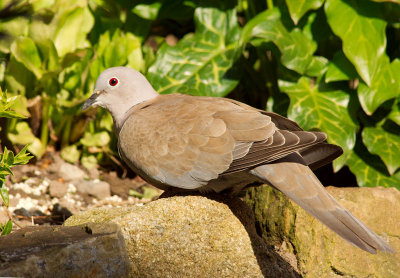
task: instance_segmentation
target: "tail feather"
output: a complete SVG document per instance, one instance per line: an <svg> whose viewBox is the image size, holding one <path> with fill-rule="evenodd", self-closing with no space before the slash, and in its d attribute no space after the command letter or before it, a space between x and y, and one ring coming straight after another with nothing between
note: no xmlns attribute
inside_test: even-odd
<svg viewBox="0 0 400 278"><path fill-rule="evenodd" d="M309 167L300 163L284 162L262 165L254 169L250 172L262 181L268 183L282 192L304 209L350 243L370 253L376 253L377 250L394 253L394 251L385 241L342 206L328 193Z"/></svg>

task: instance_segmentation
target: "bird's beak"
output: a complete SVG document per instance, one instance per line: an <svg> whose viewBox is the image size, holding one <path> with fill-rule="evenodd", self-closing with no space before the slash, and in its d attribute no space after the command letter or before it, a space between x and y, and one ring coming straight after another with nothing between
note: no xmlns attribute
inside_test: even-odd
<svg viewBox="0 0 400 278"><path fill-rule="evenodd" d="M91 106L96 104L96 101L98 97L102 92L103 91L96 90L95 91L83 104L81 109L82 111L85 110Z"/></svg>

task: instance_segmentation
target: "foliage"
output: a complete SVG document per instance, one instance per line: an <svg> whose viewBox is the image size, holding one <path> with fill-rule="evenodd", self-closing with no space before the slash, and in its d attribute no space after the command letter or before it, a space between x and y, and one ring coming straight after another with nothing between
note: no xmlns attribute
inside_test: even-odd
<svg viewBox="0 0 400 278"><path fill-rule="evenodd" d="M16 155L5 147L3 152L0 156L0 195L3 202L7 209L9 205L9 196L7 188L5 186L5 182L6 176L13 174L11 168L17 165L27 164L32 156L26 153L27 147L25 147ZM10 109L12 108L16 101L17 97L8 98L6 93L0 89L0 117L19 119L23 118L23 116ZM0 224L1 235L5 235L10 233L12 228L12 223L11 219L6 223L4 225Z"/></svg>
<svg viewBox="0 0 400 278"><path fill-rule="evenodd" d="M2 41L0 47L3 58L4 84L9 91L21 95L19 108L27 114L33 99L40 97L40 119L32 119L30 124L20 120L10 122L9 137L16 144L35 143L28 146L28 150L40 157L49 143L62 148L62 155L67 161L75 162L80 159L83 164L92 168L97 162L115 161L115 138L112 133L112 118L103 111L98 111L95 120L89 123L92 112L79 112L80 106L93 89L95 80L101 71L110 66L127 66L141 70L160 93L184 92L193 95L228 96L244 100L250 104L277 112L299 122L306 129L318 129L328 133L328 141L342 146L345 154L333 164L336 171L347 165L356 176L359 186L393 186L400 189L399 145L398 147L400 124L400 6L398 1L362 1L362 0L268 0L269 1L237 0L237 1L173 0L172 1L87 0L87 1L30 0L35 15L2 23L0 31L7 30L15 36L13 40ZM39 121L40 129L33 129L32 120ZM176 43L168 39L176 38Z"/></svg>

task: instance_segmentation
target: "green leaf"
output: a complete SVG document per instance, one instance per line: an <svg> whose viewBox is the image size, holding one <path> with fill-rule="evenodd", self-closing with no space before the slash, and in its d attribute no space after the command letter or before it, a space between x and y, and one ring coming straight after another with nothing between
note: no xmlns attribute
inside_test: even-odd
<svg viewBox="0 0 400 278"><path fill-rule="evenodd" d="M151 20L155 20L162 5L162 3L160 2L153 2L155 3L147 4L139 4L135 6L132 10L132 12L141 17L145 19Z"/></svg>
<svg viewBox="0 0 400 278"><path fill-rule="evenodd" d="M281 16L278 9L274 8L274 9L263 12L259 14L248 22L245 26L242 33L242 41L244 43L250 40L257 42L267 42L272 41L279 49L281 53L281 60L283 65L292 70L296 71L301 74L304 74L312 61L312 56L317 47L316 43L306 36L300 29L296 28L289 32L281 22Z"/></svg>
<svg viewBox="0 0 400 278"><path fill-rule="evenodd" d="M328 61L325 57L319 56L313 56L311 61L305 73L306 75L316 77L322 76L327 70Z"/></svg>
<svg viewBox="0 0 400 278"><path fill-rule="evenodd" d="M325 78L326 82L332 82L337 81L350 80L355 78L358 77L357 71L351 63L346 57L342 51L337 51L339 52L336 52L333 58L330 62L326 73L326 77Z"/></svg>
<svg viewBox="0 0 400 278"><path fill-rule="evenodd" d="M239 56L241 50L238 43L240 33L240 29L237 24L236 11L232 9L225 12L215 8L196 8L194 17L196 28L195 34L189 34L179 41L177 45L173 47L164 44L159 50L155 62L149 69L147 76L150 82L159 93L188 93L196 95L219 96L224 96L230 92L238 83L238 78L232 70L232 66Z"/></svg>
<svg viewBox="0 0 400 278"><path fill-rule="evenodd" d="M325 12L329 23L334 33L342 39L343 45L343 52L356 68L358 73L366 83L370 86L374 77L379 71L379 67L386 48L386 35L385 31L386 25L385 21L376 16L380 10L380 5L369 1L357 0L348 1L338 0L327 0L325 4Z"/></svg>
<svg viewBox="0 0 400 278"><path fill-rule="evenodd" d="M400 136L387 132L383 128L379 127L367 127L363 129L362 136L363 141L365 145L372 154L378 154L385 164L390 174L393 175L400 166Z"/></svg>
<svg viewBox="0 0 400 278"><path fill-rule="evenodd" d="M108 133L106 131L102 131L102 132L95 133L93 134L89 132L85 132L84 137L79 141L85 146L90 147L94 146L101 147L106 146L108 145L110 141L110 137Z"/></svg>
<svg viewBox="0 0 400 278"><path fill-rule="evenodd" d="M320 91L317 85L313 85L308 77L301 77L297 83L293 83L284 81L279 81L279 86L280 90L288 94L290 101L288 113L289 118L297 122L303 128L307 130L314 129L318 129L328 134L328 142L342 147L345 152L335 165L335 171L339 170L345 163L355 144L357 126L350 117L349 112L347 108L349 100L349 95L344 92L327 88L323 91Z"/></svg>
<svg viewBox="0 0 400 278"><path fill-rule="evenodd" d="M37 137L34 136L31 129L28 124L29 123L23 122L18 122L14 130L8 133L8 137L14 144L27 145L29 145L27 147L28 151L37 157L41 157L44 153L45 152L45 148Z"/></svg>
<svg viewBox="0 0 400 278"><path fill-rule="evenodd" d="M143 186L143 198L146 199L152 199L157 196L159 195L159 191L157 189L146 186Z"/></svg>
<svg viewBox="0 0 400 278"><path fill-rule="evenodd" d="M371 162L374 162L373 159L368 159L368 165L366 162L367 160L364 160L358 155L354 152L352 152L347 162L347 164L352 172L356 175L357 182L359 186L364 187L375 187L379 186L388 187L394 187L400 190L400 171L394 175L390 177L384 174L375 167L371 166Z"/></svg>
<svg viewBox="0 0 400 278"><path fill-rule="evenodd" d="M7 208L9 207L9 196L8 191L5 187L1 187L3 188L0 188L0 194L2 199L4 203Z"/></svg>
<svg viewBox="0 0 400 278"><path fill-rule="evenodd" d="M398 125L400 126L400 103L394 103L394 104L390 113L388 116L388 119L392 120L394 122Z"/></svg>
<svg viewBox="0 0 400 278"><path fill-rule="evenodd" d="M62 14L59 18L55 18L56 22L52 24L56 24L57 28L55 32L54 43L60 57L62 57L67 53L72 52L79 48L83 48L89 46L89 44L86 39L86 36L92 28L94 23L94 18L88 8L77 7L77 8L71 10Z"/></svg>
<svg viewBox="0 0 400 278"><path fill-rule="evenodd" d="M33 40L27 37L20 37L14 41L14 42L11 46L11 52L14 57L35 75L39 79L41 78L42 72L41 68L42 64L41 58L38 50Z"/></svg>
<svg viewBox="0 0 400 278"><path fill-rule="evenodd" d="M382 61L382 65L380 71L373 77L372 83L370 87L363 83L360 83L358 90L358 96L362 107L365 112L370 115L385 101L396 97L400 95L400 59L396 59L390 65L389 59L386 55Z"/></svg>
<svg viewBox="0 0 400 278"><path fill-rule="evenodd" d="M286 3L288 7L290 15L295 24L296 25L297 25L302 16L308 11L313 9L317 9L323 5L324 1L325 0L286 0Z"/></svg>
<svg viewBox="0 0 400 278"><path fill-rule="evenodd" d="M80 156L80 151L78 150L76 145L69 145L71 146L64 147L61 151L60 156L66 161L73 164L77 162L79 160Z"/></svg>
<svg viewBox="0 0 400 278"><path fill-rule="evenodd" d="M1 236L4 236L10 234L12 230L12 222L13 221L9 220L8 221L2 228Z"/></svg>
<svg viewBox="0 0 400 278"><path fill-rule="evenodd" d="M14 165L20 165L27 164L32 157L27 151L28 146L26 145L14 158Z"/></svg>
<svg viewBox="0 0 400 278"><path fill-rule="evenodd" d="M98 162L95 156L91 155L87 156L83 156L81 159L81 163L85 168L89 170L95 168L98 164Z"/></svg>

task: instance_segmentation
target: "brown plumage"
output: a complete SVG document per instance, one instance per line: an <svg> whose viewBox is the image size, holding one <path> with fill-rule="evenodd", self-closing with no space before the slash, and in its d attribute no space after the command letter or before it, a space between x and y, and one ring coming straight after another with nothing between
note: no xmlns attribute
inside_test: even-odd
<svg viewBox="0 0 400 278"><path fill-rule="evenodd" d="M281 191L308 212L352 244L371 253L376 253L377 250L393 252L390 246L343 207L327 192L311 170L326 164L342 154L342 149L337 146L325 143L326 135L322 132L305 132L294 122L274 113L259 110L239 102L223 98L197 97L177 94L171 95L158 95L144 77L134 70L123 68L111 68L101 74L96 84L96 92L83 106L100 105L110 111L114 119L120 155L127 164L144 179L156 186L163 189L174 187L193 190L219 192L223 191L238 192L248 185L266 183ZM118 78L118 87L108 85L110 78Z"/></svg>

